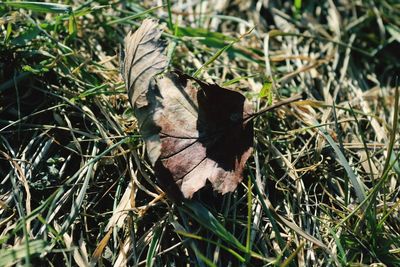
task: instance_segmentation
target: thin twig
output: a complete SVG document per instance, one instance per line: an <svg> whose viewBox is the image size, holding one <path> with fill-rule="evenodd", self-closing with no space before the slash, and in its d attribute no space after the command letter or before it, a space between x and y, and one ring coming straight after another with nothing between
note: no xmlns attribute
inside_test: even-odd
<svg viewBox="0 0 400 267"><path fill-rule="evenodd" d="M244 123L246 123L263 114L267 112L275 109L284 105L285 105L301 100L305 99L306 97L305 93L302 93L280 101L272 105L266 107L252 114L248 117L244 119Z"/></svg>

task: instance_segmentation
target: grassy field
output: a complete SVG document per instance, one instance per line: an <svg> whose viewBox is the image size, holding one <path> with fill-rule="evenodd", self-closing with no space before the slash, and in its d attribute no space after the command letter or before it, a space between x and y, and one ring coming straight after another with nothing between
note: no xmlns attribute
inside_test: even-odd
<svg viewBox="0 0 400 267"><path fill-rule="evenodd" d="M291 1L210 1L77 1L58 4L2 1L0 8L0 266L273 266L400 266L400 199L399 94L397 78L400 62L400 4L397 0ZM259 109L304 91L308 99L278 109L258 117L254 123L254 152L247 164L243 181L235 192L221 195L206 187L182 205L174 204L160 189L146 154L119 70L119 55L124 36L139 26L145 17L157 18L165 28L163 38L169 42L168 55L171 67L241 92Z"/></svg>

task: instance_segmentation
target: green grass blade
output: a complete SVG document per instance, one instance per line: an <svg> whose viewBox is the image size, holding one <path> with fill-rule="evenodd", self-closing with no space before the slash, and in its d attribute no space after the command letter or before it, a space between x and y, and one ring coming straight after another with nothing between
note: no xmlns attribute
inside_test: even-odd
<svg viewBox="0 0 400 267"><path fill-rule="evenodd" d="M329 230L331 234L334 238L336 245L338 249L339 255L340 255L339 260L345 267L347 264L347 262L346 253L341 242L339 238L335 232L334 229L330 228L329 229Z"/></svg>
<svg viewBox="0 0 400 267"><path fill-rule="evenodd" d="M66 220L62 226L62 230L59 232L66 232L69 227L78 215L85 197L89 184L89 182L93 177L95 169L95 161L93 161L87 166L86 171L86 175L84 180L77 197L73 204L71 208L71 211L68 216ZM97 150L98 152L97 145L95 144L92 150L91 158L96 158Z"/></svg>
<svg viewBox="0 0 400 267"><path fill-rule="evenodd" d="M247 192L247 220L246 247L248 255L250 255L251 247L251 239L252 221L252 193L251 189L252 187L252 183L251 179L248 179Z"/></svg>
<svg viewBox="0 0 400 267"><path fill-rule="evenodd" d="M173 31L174 33L174 28L173 23L172 16L171 1L169 0L165 0L167 1L167 5L168 19L168 26L172 33Z"/></svg>
<svg viewBox="0 0 400 267"><path fill-rule="evenodd" d="M223 245L206 238L193 234L182 231L176 231L178 234L188 238L190 238L203 241L219 246L234 256L235 258L244 263L246 261L245 258L232 249Z"/></svg>
<svg viewBox="0 0 400 267"><path fill-rule="evenodd" d="M157 252L158 245L161 239L163 226L161 225L159 225L154 232L148 251L146 258L146 266L151 267L153 266L155 260L155 256Z"/></svg>
<svg viewBox="0 0 400 267"><path fill-rule="evenodd" d="M217 59L226 51L231 48L234 44L238 42L243 38L251 33L253 29L250 30L238 38L239 39L234 40L219 50L196 71L193 75L193 77L197 77L203 70L211 64Z"/></svg>
<svg viewBox="0 0 400 267"><path fill-rule="evenodd" d="M304 242L302 242L295 250L294 252L290 254L288 258L279 266L284 267L286 267L291 265L293 260L295 259L295 258L299 252L304 246Z"/></svg>
<svg viewBox="0 0 400 267"><path fill-rule="evenodd" d="M193 73L193 77L197 77L203 70L211 64L223 53L232 47L237 41L232 41L231 43L225 46L221 49L216 52L218 53L216 53L200 67L197 71Z"/></svg>
<svg viewBox="0 0 400 267"><path fill-rule="evenodd" d="M245 252L247 251L246 247L237 240L214 216L211 212L198 202L190 201L186 201L183 206L186 207L188 212L193 216L191 217L198 222L204 227L210 230L225 241L241 250Z"/></svg>
<svg viewBox="0 0 400 267"><path fill-rule="evenodd" d="M128 21L138 19L136 18L140 18L148 14L149 14L158 9L165 7L165 5L160 5L162 6L157 6L144 11L139 13L121 18L110 21L106 24L111 25L118 24L122 24Z"/></svg>
<svg viewBox="0 0 400 267"><path fill-rule="evenodd" d="M1 249L0 252L0 266L11 266L15 264L21 260L21 259L26 258L26 251L25 244L20 244L22 245L11 247L13 248ZM46 242L43 240L34 240L29 242L29 253L31 253L27 256L31 257L35 255L38 255L44 252L46 247Z"/></svg>
<svg viewBox="0 0 400 267"><path fill-rule="evenodd" d="M396 79L395 98L394 109L394 113L393 122L391 130L389 143L387 151L387 157L384 166L383 170L385 171L389 166L391 161L391 156L393 152L394 147L396 140L396 136L398 127L398 123L400 110L400 103L399 80L398 76Z"/></svg>
<svg viewBox="0 0 400 267"><path fill-rule="evenodd" d="M364 201L366 197L366 194L364 188L365 186L358 176L356 176L356 175L350 166L349 163L340 149L336 143L329 134L325 130L320 127L319 128L320 131L324 137L328 142L333 149L338 158L338 161L341 163L345 170L348 176L349 177L355 191L356 195L360 202Z"/></svg>
<svg viewBox="0 0 400 267"><path fill-rule="evenodd" d="M68 5L62 4L53 3L37 2L23 1L20 1L16 2L4 2L1 4L8 6L16 8L28 9L34 12L51 13L69 13L72 11L72 7Z"/></svg>

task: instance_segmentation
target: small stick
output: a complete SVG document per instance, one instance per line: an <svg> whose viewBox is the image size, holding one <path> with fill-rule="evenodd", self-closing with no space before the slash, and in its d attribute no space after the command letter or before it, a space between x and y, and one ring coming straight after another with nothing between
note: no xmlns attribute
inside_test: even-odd
<svg viewBox="0 0 400 267"><path fill-rule="evenodd" d="M266 107L252 114L244 120L245 123L267 112L277 108L281 106L289 104L296 101L303 100L306 98L306 94L305 93L301 93L303 94L296 95L286 99L280 101L272 105Z"/></svg>

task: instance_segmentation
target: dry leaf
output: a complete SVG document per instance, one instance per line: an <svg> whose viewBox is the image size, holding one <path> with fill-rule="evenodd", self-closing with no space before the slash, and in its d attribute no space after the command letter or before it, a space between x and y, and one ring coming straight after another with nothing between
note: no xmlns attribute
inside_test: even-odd
<svg viewBox="0 0 400 267"><path fill-rule="evenodd" d="M224 193L234 191L241 180L245 163L251 154L253 138L253 128L251 120L245 120L252 115L252 108L243 95L238 92L223 88L215 84L209 84L176 71L166 73L158 76L167 66L167 61L163 53L167 44L159 40L162 31L158 29L158 24L155 20L146 19L136 32L126 37L122 73L126 84L133 109L138 120L140 130L146 144L148 156L155 169L156 175L164 189L170 195L182 194L188 199L209 180L215 190Z"/></svg>

